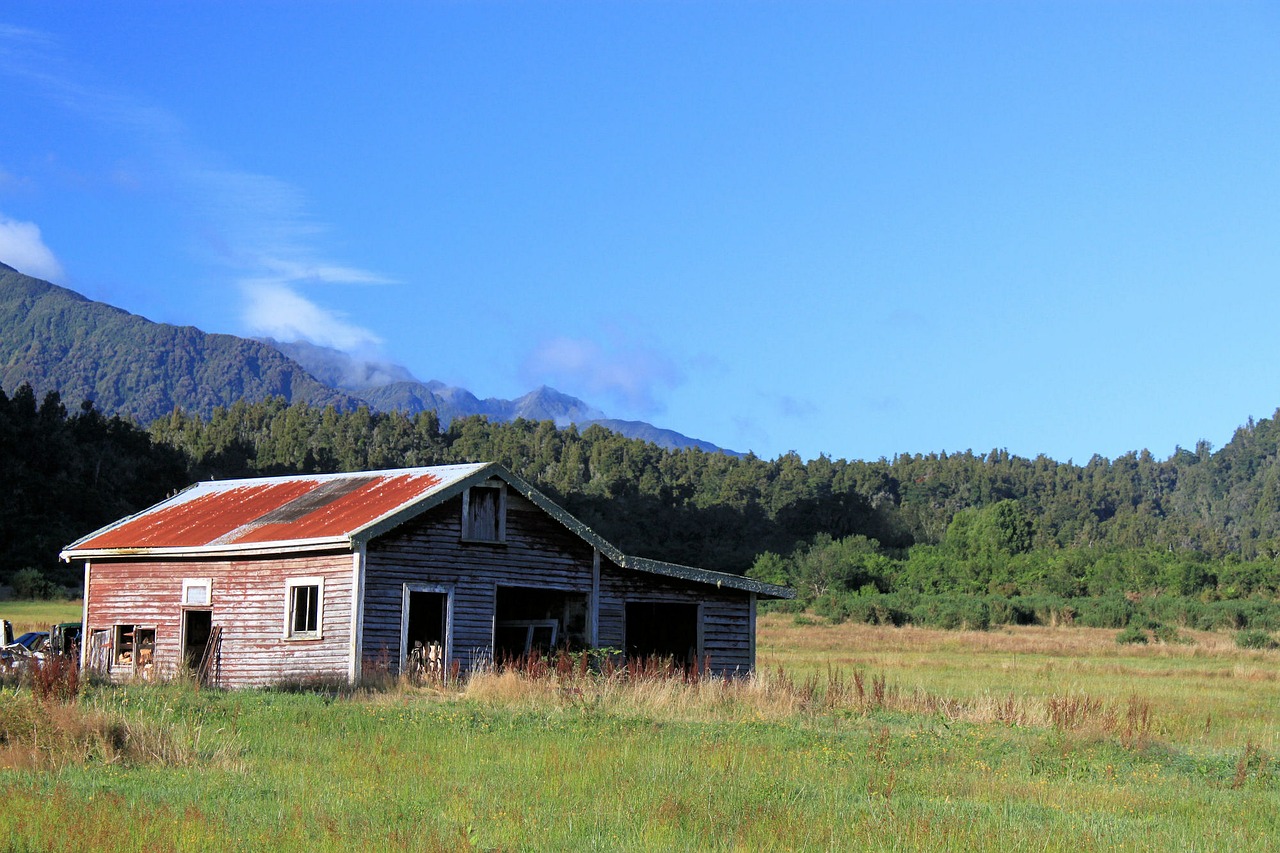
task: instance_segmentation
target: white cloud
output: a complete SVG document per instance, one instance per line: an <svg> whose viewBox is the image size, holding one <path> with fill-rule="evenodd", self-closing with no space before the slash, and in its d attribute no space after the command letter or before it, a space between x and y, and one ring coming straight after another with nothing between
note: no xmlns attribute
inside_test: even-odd
<svg viewBox="0 0 1280 853"><path fill-rule="evenodd" d="M0 261L28 275L52 281L62 281L64 276L63 268L51 250L44 244L39 227L33 223L13 220L0 215Z"/></svg>
<svg viewBox="0 0 1280 853"><path fill-rule="evenodd" d="M297 292L285 282L257 280L243 283L242 290L245 296L245 320L255 333L286 341L304 339L316 344L348 351L381 345L381 339L369 331L346 321L342 314L317 305Z"/></svg>
<svg viewBox="0 0 1280 853"><path fill-rule="evenodd" d="M663 408L659 400L661 392L678 384L681 379L680 373L671 360L652 348L636 344L610 341L603 345L593 340L558 337L541 343L525 362L522 371L527 381L551 384L571 392L606 396L630 410L643 413L655 413Z"/></svg>
<svg viewBox="0 0 1280 853"><path fill-rule="evenodd" d="M154 173L148 177L179 204L215 265L246 295L242 321L250 331L284 340L304 339L343 350L380 344L378 335L350 322L343 313L323 307L303 293L308 288L392 283L385 276L325 257L318 244L329 229L311 216L304 193L283 180L223 165L221 158L193 142L181 120L167 110L132 94L80 82L84 76L63 60L53 39L41 33L0 24L0 70L28 81L72 111L131 134L146 151ZM109 179L136 188L138 176L117 171ZM59 276L62 272L49 252L48 256Z"/></svg>

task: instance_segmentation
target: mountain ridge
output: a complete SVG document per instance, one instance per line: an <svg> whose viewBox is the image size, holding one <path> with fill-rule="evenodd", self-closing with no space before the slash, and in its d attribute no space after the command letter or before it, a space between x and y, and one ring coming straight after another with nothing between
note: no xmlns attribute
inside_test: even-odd
<svg viewBox="0 0 1280 853"><path fill-rule="evenodd" d="M382 411L399 411L410 415L427 410L435 410L445 426L454 419L479 414L504 423L521 418L534 421L551 420L560 428L573 424L582 429L596 424L630 438L646 440L668 449L697 448L704 451L741 455L704 440L691 438L673 430L661 428L647 422L611 418L586 402L544 384L514 400L490 397L482 400L465 388L451 386L437 380L421 381L402 366L387 362L363 360L342 351L302 341L283 343L264 337L263 342L275 347L322 380L332 378L340 389L368 402L371 408ZM388 376L383 384L361 385L359 377Z"/></svg>
<svg viewBox="0 0 1280 853"><path fill-rule="evenodd" d="M434 409L443 423L477 414L496 420L550 420L562 427L575 422L581 429L597 423L631 437L642 437L670 450L693 446L707 451L733 453L706 442L642 422L612 420L586 402L544 385L514 400L480 399L468 390L436 381L421 382L402 366L383 361L359 359L340 351L304 342L285 343L206 332L196 327L159 323L53 283L24 274L0 262L0 387L12 391L26 382L41 394L56 390L65 401L91 400L101 412L126 416L147 424L178 409L207 418L215 408L228 406L241 399L251 402L274 397L347 411L366 404L373 411L397 411L410 415Z"/></svg>

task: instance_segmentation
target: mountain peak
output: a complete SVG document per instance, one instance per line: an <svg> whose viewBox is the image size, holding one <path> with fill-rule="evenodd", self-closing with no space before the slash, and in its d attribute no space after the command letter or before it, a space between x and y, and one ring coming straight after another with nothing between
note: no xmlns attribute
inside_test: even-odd
<svg viewBox="0 0 1280 853"><path fill-rule="evenodd" d="M348 410L363 403L377 411L406 413L434 410L442 423L478 414L499 422L520 419L586 426L597 422L626 436L651 440L669 448L714 446L644 423L606 420L606 414L585 402L544 384L515 400L479 399L468 390L435 381L421 382L405 367L383 360L360 357L304 341L285 343L204 332L194 327L157 323L51 283L26 275L0 262L0 388L14 390L26 382L39 394L57 390L66 401L92 400L101 412L130 416L145 424L179 409L203 418L242 399L251 402L271 397Z"/></svg>

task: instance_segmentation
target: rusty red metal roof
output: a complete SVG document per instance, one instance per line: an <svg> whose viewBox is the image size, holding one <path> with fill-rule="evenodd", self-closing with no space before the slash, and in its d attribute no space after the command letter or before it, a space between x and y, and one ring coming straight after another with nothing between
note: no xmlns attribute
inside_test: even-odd
<svg viewBox="0 0 1280 853"><path fill-rule="evenodd" d="M60 552L64 560L174 555L193 556L241 552L274 554L295 549L353 547L388 532L428 508L452 498L470 486L498 477L622 568L732 588L776 598L795 597L791 590L743 577L627 556L501 465L482 463L344 474L308 475L199 483L150 508L85 536Z"/></svg>
<svg viewBox="0 0 1280 853"><path fill-rule="evenodd" d="M263 545L332 541L339 544L386 518L395 515L481 471L486 465L458 465L347 474L305 475L247 480L202 482L149 509L86 536L66 548L65 557L84 552L121 552L218 549Z"/></svg>

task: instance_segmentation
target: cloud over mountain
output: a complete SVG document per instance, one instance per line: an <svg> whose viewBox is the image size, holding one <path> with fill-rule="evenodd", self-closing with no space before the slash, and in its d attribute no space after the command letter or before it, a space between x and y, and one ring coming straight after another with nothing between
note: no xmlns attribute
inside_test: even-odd
<svg viewBox="0 0 1280 853"><path fill-rule="evenodd" d="M65 276L63 268L53 253L43 241L39 227L35 223L12 220L0 214L0 261L31 276L52 281L62 281Z"/></svg>

